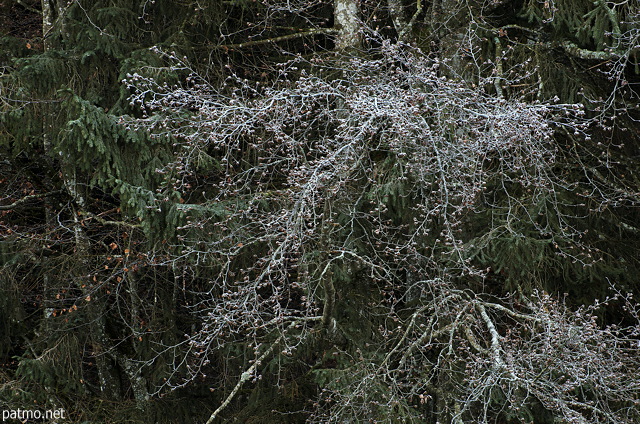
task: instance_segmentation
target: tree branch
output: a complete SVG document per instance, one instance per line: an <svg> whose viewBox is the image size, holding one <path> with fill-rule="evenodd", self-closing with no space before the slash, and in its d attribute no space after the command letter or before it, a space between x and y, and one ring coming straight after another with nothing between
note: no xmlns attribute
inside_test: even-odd
<svg viewBox="0 0 640 424"><path fill-rule="evenodd" d="M18 4L24 8L28 11L41 15L42 15L42 11L35 8L26 4L21 0L15 0L17 4Z"/></svg>
<svg viewBox="0 0 640 424"><path fill-rule="evenodd" d="M216 49L226 49L224 50L239 49L254 46L272 43L277 43L283 41L290 40L307 36L320 35L326 35L337 34L338 31L332 28L320 28L303 32L286 35L267 39L255 40L242 43L232 44L226 44L215 46Z"/></svg>
<svg viewBox="0 0 640 424"><path fill-rule="evenodd" d="M616 51L594 51L586 49L581 48L573 42L569 41L565 41L559 44L567 53L578 58L588 60L611 60L618 59L623 55Z"/></svg>
<svg viewBox="0 0 640 424"><path fill-rule="evenodd" d="M40 194L35 194L26 196L18 200L11 204L7 205L0 205L0 210L10 210L24 203L37 199L47 197L52 195L59 194L63 191L58 190L52 192Z"/></svg>
<svg viewBox="0 0 640 424"><path fill-rule="evenodd" d="M416 10L409 22L402 30L398 35L399 39L402 40L404 39L407 33L410 33L418 17L422 11L423 8L421 0L418 0L416 6Z"/></svg>
<svg viewBox="0 0 640 424"><path fill-rule="evenodd" d="M482 306L491 308L499 310L515 318L523 319L523 320L539 322L542 321L537 317L536 316L519 313L512 310L499 304L488 302L479 302Z"/></svg>
<svg viewBox="0 0 640 424"><path fill-rule="evenodd" d="M228 406L239 390L244 384L253 374L260 365L273 351L278 344L283 340L286 329L271 345L266 351L262 353L246 371L242 373L240 378L236 385L231 392L223 402L211 415L205 424L212 424L219 413ZM299 321L294 321L286 328L288 329L294 327Z"/></svg>
<svg viewBox="0 0 640 424"><path fill-rule="evenodd" d="M94 214L90 212L85 211L81 211L82 215L85 215L90 218L95 220L104 225L109 225L124 226L132 228L139 228L142 226L139 224L133 224L122 221L116 221L106 220L97 215Z"/></svg>
<svg viewBox="0 0 640 424"><path fill-rule="evenodd" d="M494 364L497 369L505 369L506 366L502 358L500 353L501 349L499 340L500 336L492 321L488 315L484 306L480 303L476 303L476 307L487 327L489 331L491 337L491 341L490 350L493 356Z"/></svg>

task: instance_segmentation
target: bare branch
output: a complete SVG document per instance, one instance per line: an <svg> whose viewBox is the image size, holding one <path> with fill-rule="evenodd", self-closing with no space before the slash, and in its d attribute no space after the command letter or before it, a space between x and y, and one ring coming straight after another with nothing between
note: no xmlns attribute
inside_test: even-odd
<svg viewBox="0 0 640 424"><path fill-rule="evenodd" d="M265 39L249 41L241 43L217 45L213 48L226 50L239 49L261 45L281 42L309 36L320 35L334 35L338 33L337 30L330 28L318 28L301 32Z"/></svg>
<svg viewBox="0 0 640 424"><path fill-rule="evenodd" d="M0 205L0 210L10 210L15 208L21 205L21 204L29 202L34 200L43 198L51 196L62 193L61 189L53 192L37 194L28 195L18 200L11 204L7 205Z"/></svg>
<svg viewBox="0 0 640 424"><path fill-rule="evenodd" d="M247 381L253 376L257 369L262 363L283 340L287 330L294 327L298 322L294 321L287 328L269 347L269 348L260 355L247 370L242 373L238 382L223 402L211 415L205 424L211 424L220 412L226 408L233 399L239 390L244 384Z"/></svg>

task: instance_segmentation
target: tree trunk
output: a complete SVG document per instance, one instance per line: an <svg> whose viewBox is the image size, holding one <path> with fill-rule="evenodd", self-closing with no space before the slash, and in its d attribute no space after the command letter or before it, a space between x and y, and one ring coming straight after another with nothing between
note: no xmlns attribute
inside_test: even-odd
<svg viewBox="0 0 640 424"><path fill-rule="evenodd" d="M345 50L354 49L360 47L362 37L361 30L361 26L359 16L359 9L357 0L335 0L334 5L334 14L336 27L339 31L336 44L337 50Z"/></svg>

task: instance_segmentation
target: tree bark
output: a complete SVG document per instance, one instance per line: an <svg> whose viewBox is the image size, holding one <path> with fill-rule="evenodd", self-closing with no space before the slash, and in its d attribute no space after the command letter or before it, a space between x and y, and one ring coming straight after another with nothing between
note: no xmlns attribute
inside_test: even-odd
<svg viewBox="0 0 640 424"><path fill-rule="evenodd" d="M334 11L335 25L338 31L336 46L337 50L345 50L354 49L359 48L362 40L361 25L359 15L359 8L357 0L334 0Z"/></svg>

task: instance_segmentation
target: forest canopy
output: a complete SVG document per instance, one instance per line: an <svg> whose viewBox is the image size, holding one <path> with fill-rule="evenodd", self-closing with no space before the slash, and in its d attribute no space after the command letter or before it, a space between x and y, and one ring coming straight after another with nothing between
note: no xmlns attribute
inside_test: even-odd
<svg viewBox="0 0 640 424"><path fill-rule="evenodd" d="M640 421L640 304L640 237L638 157L640 145L640 8L636 1L426 0L154 0L18 0L0 2L0 400L3 410L65 410L65 421L79 423L257 422L262 423L636 423Z"/></svg>

